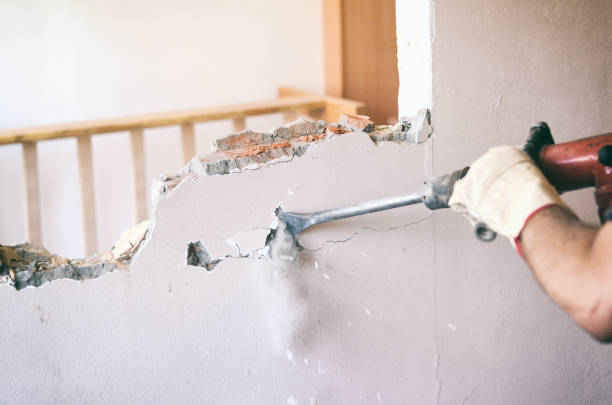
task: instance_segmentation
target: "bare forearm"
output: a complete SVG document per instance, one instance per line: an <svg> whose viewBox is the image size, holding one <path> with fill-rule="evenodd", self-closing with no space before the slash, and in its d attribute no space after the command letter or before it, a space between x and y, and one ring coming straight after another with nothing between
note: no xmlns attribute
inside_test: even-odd
<svg viewBox="0 0 612 405"><path fill-rule="evenodd" d="M526 260L543 289L579 324L590 333L601 340L609 340L612 336L612 261L608 260L612 246L612 223L599 228L583 224L573 215L562 207L554 206L543 210L530 219L521 234L520 243Z"/></svg>

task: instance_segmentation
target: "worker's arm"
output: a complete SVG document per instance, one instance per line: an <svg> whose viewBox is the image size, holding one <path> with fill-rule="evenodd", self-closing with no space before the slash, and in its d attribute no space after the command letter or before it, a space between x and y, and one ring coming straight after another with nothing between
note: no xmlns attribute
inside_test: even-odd
<svg viewBox="0 0 612 405"><path fill-rule="evenodd" d="M608 223L602 227L594 227L583 224L570 212L564 208L556 205L545 208L533 215L525 225L519 237L519 242L525 259L542 287L556 303L562 307L578 324L598 340L605 341L612 341L612 262L610 255L612 247L612 223Z"/></svg>
<svg viewBox="0 0 612 405"><path fill-rule="evenodd" d="M612 248L612 222L600 227L593 227L582 224L559 197L555 190L526 153L510 146L502 146L491 149L474 163L465 177L456 183L449 204L455 210L468 216L472 222L483 222L496 232L509 238L526 260L544 290L582 327L598 340L612 341L612 258L610 252Z"/></svg>

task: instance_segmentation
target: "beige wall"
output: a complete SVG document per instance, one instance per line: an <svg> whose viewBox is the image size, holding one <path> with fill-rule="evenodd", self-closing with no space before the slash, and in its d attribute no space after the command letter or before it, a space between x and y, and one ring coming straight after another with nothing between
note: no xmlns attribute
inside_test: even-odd
<svg viewBox="0 0 612 405"><path fill-rule="evenodd" d="M504 143L519 145L525 140L530 125L537 121L548 121L557 142L612 131L612 36L610 30L612 3L607 0L579 1L546 0L536 1L436 0L435 5L435 38L433 44L433 123L435 127L434 163L437 174L468 164L491 146ZM438 374L441 384L440 403L459 403L466 397L468 403L491 404L543 404L608 403L612 394L610 383L612 375L610 348L596 343L587 336L543 294L525 265L504 239L487 246L473 238L466 222L449 211L434 216L437 338L440 358ZM591 189L564 196L584 219L595 223L596 213ZM456 332L446 327L449 322L456 326Z"/></svg>
<svg viewBox="0 0 612 405"><path fill-rule="evenodd" d="M0 1L0 127L7 128L231 103L275 98L278 85L290 85L314 92L323 92L321 5L319 1L302 0L214 1L179 0L174 2L154 1L5 1ZM75 140L39 143L43 244L51 250L72 257L83 254ZM94 137L94 165L100 248L108 248L132 222L129 139L126 133L112 136ZM26 238L20 146L0 147L0 188L4 197L0 209L0 244L19 243ZM182 165L178 128L151 130L146 136L147 164L147 182L161 172L173 172ZM197 127L198 153L207 152L213 139L230 131L229 122ZM248 120L249 127L263 129L280 123L280 117Z"/></svg>

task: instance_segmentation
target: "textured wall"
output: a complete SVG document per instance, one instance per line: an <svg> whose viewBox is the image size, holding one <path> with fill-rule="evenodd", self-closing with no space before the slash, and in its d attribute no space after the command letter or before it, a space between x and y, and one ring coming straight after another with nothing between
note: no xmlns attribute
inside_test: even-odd
<svg viewBox="0 0 612 405"><path fill-rule="evenodd" d="M521 143L532 121L548 120L558 141L609 130L610 59L607 23L612 17L610 2L490 2L475 0L465 3L436 1L436 35L433 52L435 142L419 146L390 144L376 149L363 134L347 134L319 145L299 159L239 174L191 178L158 204L154 235L129 270L84 283L60 280L37 290L0 290L0 307L3 396L0 403L65 402L326 404L363 403L518 404L609 403L612 351L587 337L541 292L530 273L504 239L485 246L473 237L466 221L450 212L437 212L430 218L422 207L412 207L322 226L305 235L311 245L299 268L292 267L277 290L266 269L246 259L226 259L211 272L185 265L185 248L189 241L199 240L233 249L224 242L269 225L271 211L279 200L295 211L321 209L416 188L428 174L432 156L438 174L465 165L495 143ZM596 218L591 192L569 194L570 203L589 220ZM291 339L271 339L280 319L299 319Z"/></svg>
<svg viewBox="0 0 612 405"><path fill-rule="evenodd" d="M434 154L435 169L439 173L467 164L491 146L503 143L519 145L526 137L530 123L547 120L557 142L612 131L612 37L610 33L612 3L607 0L579 1L544 0L534 2L473 0L466 2L439 0L435 2L435 38L433 44L433 124L436 132ZM609 403L611 397L612 351L590 339L542 293L525 265L503 239L486 246L472 238L465 221L448 211L434 217L437 345L440 358L437 373L440 384L439 403L460 403L466 397L467 403L490 404L548 404ZM591 190L567 194L566 199L585 220L595 222L597 216ZM457 330L446 327L450 322Z"/></svg>

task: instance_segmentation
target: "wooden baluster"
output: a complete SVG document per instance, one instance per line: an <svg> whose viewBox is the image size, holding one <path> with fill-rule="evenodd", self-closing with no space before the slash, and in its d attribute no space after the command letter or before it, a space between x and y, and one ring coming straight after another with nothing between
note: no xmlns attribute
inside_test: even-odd
<svg viewBox="0 0 612 405"><path fill-rule="evenodd" d="M146 193L146 184L145 180L146 176L145 155L143 129L138 128L130 131L130 136L132 153L133 183L134 211L136 223L148 218L148 199Z"/></svg>
<svg viewBox="0 0 612 405"><path fill-rule="evenodd" d="M236 132L240 132L246 129L246 118L244 117L233 118L233 131Z"/></svg>
<svg viewBox="0 0 612 405"><path fill-rule="evenodd" d="M36 142L22 142L25 183L27 220L26 237L29 242L35 245L42 245L41 230L40 207L40 198L38 170L37 147Z"/></svg>
<svg viewBox="0 0 612 405"><path fill-rule="evenodd" d="M185 164L191 160L195 156L196 152L195 144L195 140L194 123L185 123L181 125L181 134L182 146L183 160Z"/></svg>
<svg viewBox="0 0 612 405"><path fill-rule="evenodd" d="M93 164L91 140L91 135L85 135L77 137L77 143L79 166L81 193L81 198L83 221L83 229L85 240L85 250L86 255L90 255L96 252L98 248L96 219L95 206L95 196L93 172Z"/></svg>

